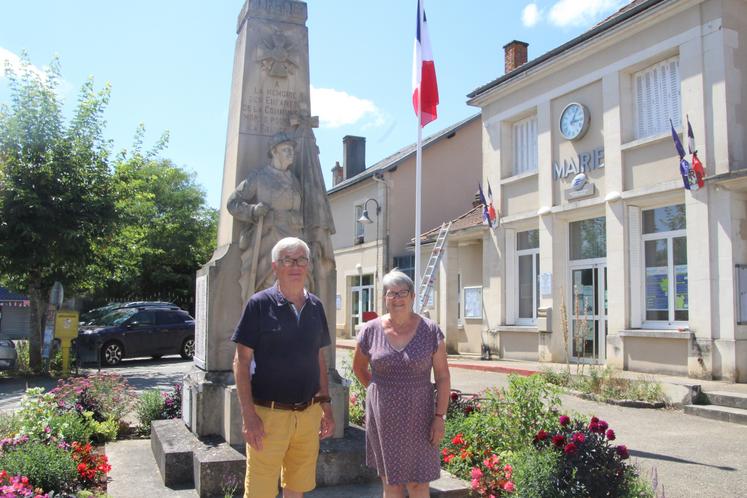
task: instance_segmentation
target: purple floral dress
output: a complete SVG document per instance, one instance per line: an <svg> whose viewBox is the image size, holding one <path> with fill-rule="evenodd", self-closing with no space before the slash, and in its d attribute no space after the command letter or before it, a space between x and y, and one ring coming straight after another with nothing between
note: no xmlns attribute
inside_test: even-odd
<svg viewBox="0 0 747 498"><path fill-rule="evenodd" d="M357 339L361 350L369 359L372 371L372 380L367 389L366 406L366 464L377 470L380 476L386 476L388 484L401 484L411 482L429 482L439 478L440 468L438 449L430 444L430 431L435 409L434 390L431 380L432 358L444 336L437 324L424 318L420 322L412 339L401 351L394 348L386 338L381 318L366 322Z"/></svg>

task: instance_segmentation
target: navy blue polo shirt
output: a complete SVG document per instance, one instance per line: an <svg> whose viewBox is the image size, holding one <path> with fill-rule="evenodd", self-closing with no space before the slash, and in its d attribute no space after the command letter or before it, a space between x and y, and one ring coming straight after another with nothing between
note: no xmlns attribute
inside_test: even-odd
<svg viewBox="0 0 747 498"><path fill-rule="evenodd" d="M260 400L293 403L308 402L318 392L320 385L320 376L318 356L319 349L330 344L328 326L323 306L320 299L308 292L306 301L298 318L291 304L283 295L276 285L252 295L247 303L231 340L253 349L256 368L251 380L253 397Z"/></svg>

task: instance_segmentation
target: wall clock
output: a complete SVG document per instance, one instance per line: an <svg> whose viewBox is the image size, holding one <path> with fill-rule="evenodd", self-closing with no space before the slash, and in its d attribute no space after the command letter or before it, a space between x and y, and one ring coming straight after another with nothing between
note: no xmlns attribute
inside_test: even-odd
<svg viewBox="0 0 747 498"><path fill-rule="evenodd" d="M587 107L582 104L575 102L570 102L563 110L560 117L559 128L561 134L566 140L574 141L582 138L588 129L590 121L590 114Z"/></svg>

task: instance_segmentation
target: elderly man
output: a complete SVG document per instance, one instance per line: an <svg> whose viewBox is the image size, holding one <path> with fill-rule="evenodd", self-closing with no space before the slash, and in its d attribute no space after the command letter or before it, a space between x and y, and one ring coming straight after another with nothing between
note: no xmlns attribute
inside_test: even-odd
<svg viewBox="0 0 747 498"><path fill-rule="evenodd" d="M309 266L309 246L299 238L287 237L276 243L272 250L272 267L277 279L275 285L255 294L249 299L232 338L237 345L234 361L234 372L243 420L243 435L247 445L247 467L244 498L275 498L279 476L284 498L302 497L304 492L312 490L316 483L316 464L320 440L332 436L334 423L328 390L327 369L322 349L330 344L327 322L321 301L304 288Z"/></svg>

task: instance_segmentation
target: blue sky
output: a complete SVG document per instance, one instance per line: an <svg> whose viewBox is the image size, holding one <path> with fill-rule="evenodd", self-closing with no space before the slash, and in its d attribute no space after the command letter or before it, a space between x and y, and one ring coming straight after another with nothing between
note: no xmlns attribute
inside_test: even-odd
<svg viewBox="0 0 747 498"><path fill-rule="evenodd" d="M163 155L196 175L212 207L219 205L226 134L228 102L232 71L236 20L244 0L137 0L104 2L89 0L28 0L3 3L0 19L0 62L7 60L14 64L22 50L26 50L33 65L42 68L56 55L60 57L64 82L60 92L72 108L81 84L92 74L98 87L109 81L112 85L112 99L106 111L106 135L114 141L114 151L129 147L139 122L146 124L146 146L154 143L165 129L170 131L170 145ZM411 66L417 0L308 0L312 112L320 117L321 125L316 131L325 178L330 187L330 171L336 160L342 161L342 137L349 134L367 137L367 167L417 139L417 126L411 103ZM530 60L573 38L628 2L624 0L427 0L425 4L440 93L439 118L424 129L425 137L479 111L466 105L466 94L503 74L503 45L514 39L528 42ZM7 84L0 74L0 103L8 100Z"/></svg>

